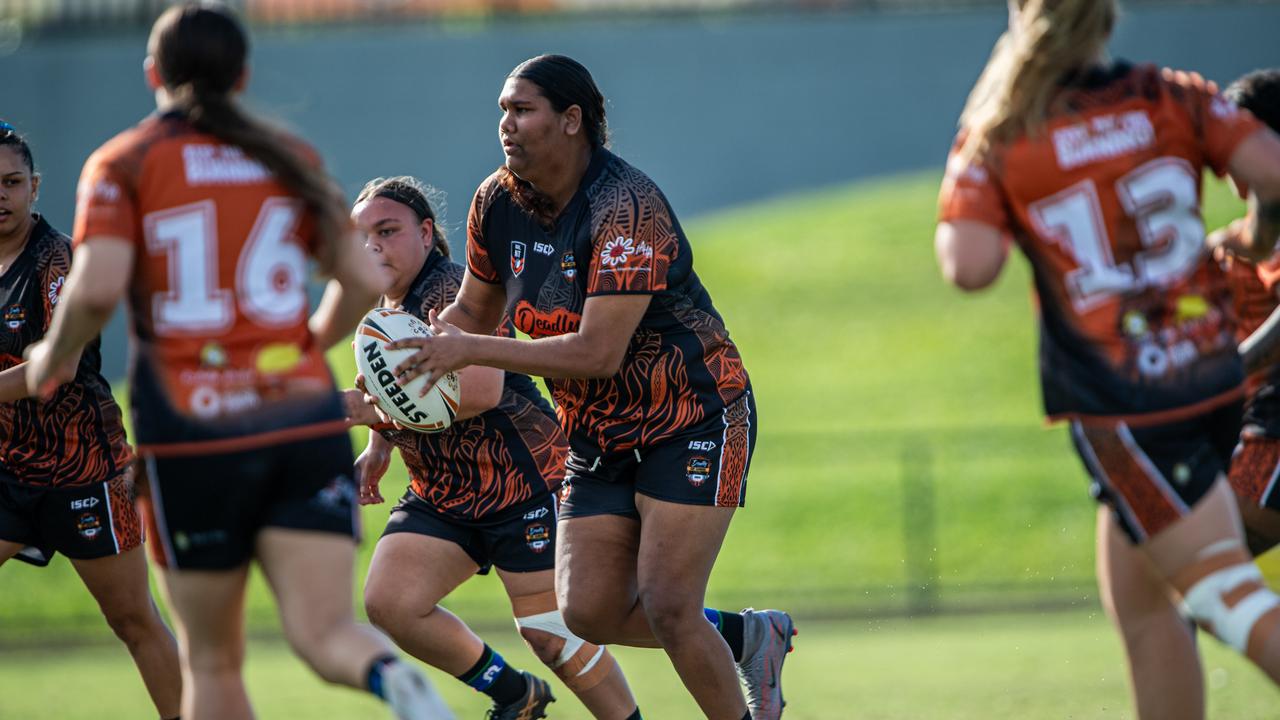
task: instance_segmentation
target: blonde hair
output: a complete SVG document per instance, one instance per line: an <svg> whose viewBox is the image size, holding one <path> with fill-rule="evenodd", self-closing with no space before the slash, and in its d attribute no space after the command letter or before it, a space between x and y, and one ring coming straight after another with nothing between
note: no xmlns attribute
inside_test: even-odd
<svg viewBox="0 0 1280 720"><path fill-rule="evenodd" d="M967 134L960 156L969 162L985 157L992 144L1007 141L1022 134L1033 135L1043 124L1059 78L1068 72L1085 68L1099 53L1109 37L1119 11L1117 0L1014 0L1019 11L1011 17L1009 30L1000 37L984 70L969 96L959 122Z"/></svg>

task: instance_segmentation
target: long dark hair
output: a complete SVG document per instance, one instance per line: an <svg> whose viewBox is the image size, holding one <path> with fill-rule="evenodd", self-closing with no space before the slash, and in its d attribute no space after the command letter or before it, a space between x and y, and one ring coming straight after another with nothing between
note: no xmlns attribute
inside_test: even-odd
<svg viewBox="0 0 1280 720"><path fill-rule="evenodd" d="M1280 69L1255 70L1237 80L1224 91L1224 95L1239 106L1249 111L1276 132L1280 132Z"/></svg>
<svg viewBox="0 0 1280 720"><path fill-rule="evenodd" d="M446 257L450 257L450 250L445 230L437 219L435 205L440 203L442 193L412 176L397 176L385 178L381 177L369 180L356 197L355 205L375 197L390 199L406 206L413 211L420 224L429 218L433 222L433 250L438 251Z"/></svg>
<svg viewBox="0 0 1280 720"><path fill-rule="evenodd" d="M243 111L230 94L243 75L248 49L247 35L233 13L223 5L210 2L188 2L168 8L155 22L148 43L148 51L155 63L158 74L177 106L196 129L237 147L266 167L282 185L302 200L315 217L320 238L318 260L323 271L331 273L338 243L344 240L348 223L340 194L327 176L307 162L283 132Z"/></svg>
<svg viewBox="0 0 1280 720"><path fill-rule="evenodd" d="M14 126L3 120L0 120L0 147L13 147L28 167L29 172L33 177L35 173L32 153L29 144Z"/></svg>
<svg viewBox="0 0 1280 720"><path fill-rule="evenodd" d="M535 84L557 113L562 113L575 104L580 108L585 136L592 150L608 146L609 136L604 98L589 71L579 62L563 55L545 54L523 61L508 74L508 79L525 79ZM545 224L551 223L557 211L552 200L503 166L498 173L500 185L510 193L517 205Z"/></svg>

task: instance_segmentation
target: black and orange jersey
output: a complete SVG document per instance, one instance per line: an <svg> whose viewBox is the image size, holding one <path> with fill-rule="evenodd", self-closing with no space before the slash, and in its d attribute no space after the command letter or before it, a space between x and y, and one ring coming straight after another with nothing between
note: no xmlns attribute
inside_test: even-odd
<svg viewBox="0 0 1280 720"><path fill-rule="evenodd" d="M383 428L379 432L398 447L410 475L412 491L441 513L466 520L482 519L550 493L563 483L567 443L551 408L528 376L505 372L503 390L498 405L474 417L454 422L445 432L429 433ZM452 303L460 287L465 269L437 252L432 252L415 278L401 308L424 320L432 309L440 311ZM498 333L509 337L514 334L509 320L505 318Z"/></svg>
<svg viewBox="0 0 1280 720"><path fill-rule="evenodd" d="M481 281L505 286L508 313L518 329L535 339L576 331L587 298L613 294L645 294L653 297L632 338L617 375L603 379L557 379L549 381L572 450L588 458L648 448L715 415L747 391L749 379L737 349L693 268L692 249L665 197L651 179L606 149L596 150L575 194L549 231L518 206L493 174L478 189L468 219L468 268Z"/></svg>
<svg viewBox="0 0 1280 720"><path fill-rule="evenodd" d="M1225 275L1205 250L1200 204L1203 168L1222 174L1239 143L1263 126L1255 119L1197 79L1166 77L1158 68L1120 63L1066 80L1050 104L1045 131L993 147L981 164L965 164L959 155L963 130L948 165L940 200L940 221L976 220L1011 234L1032 265L1041 326L1041 378L1046 411L1050 418L1105 419L1127 418L1131 423L1160 422L1203 411L1241 396L1242 371L1234 345L1231 299Z"/></svg>
<svg viewBox="0 0 1280 720"><path fill-rule="evenodd" d="M132 460L120 412L108 384L100 372L100 341L96 337L83 351L74 380L59 387L47 402L32 397L0 405L0 480L31 486L72 487L107 481L122 473ZM54 229L42 218L37 218L26 246L0 277L0 299L4 321L0 331L0 371L21 363L25 349L45 336L72 261L71 240Z"/></svg>
<svg viewBox="0 0 1280 720"><path fill-rule="evenodd" d="M1253 263L1235 256L1228 256L1223 265L1229 279L1237 321L1236 341L1242 342L1263 324L1280 303L1276 287L1280 280L1280 253L1263 262ZM1251 374L1246 381L1247 398L1244 424L1260 428L1270 437L1280 437L1280 363L1265 368ZM1236 226L1228 232L1238 232L1243 228Z"/></svg>
<svg viewBox="0 0 1280 720"><path fill-rule="evenodd" d="M181 114L171 113L152 116L106 143L88 159L78 189L75 244L107 236L134 243L135 257L128 294L132 328L131 399L139 450L159 454L248 449L268 443L341 431L342 411L329 370L307 327L309 304L305 283L316 237L310 213L264 167L237 148L196 130ZM313 151L299 141L289 140L308 160L319 162Z"/></svg>

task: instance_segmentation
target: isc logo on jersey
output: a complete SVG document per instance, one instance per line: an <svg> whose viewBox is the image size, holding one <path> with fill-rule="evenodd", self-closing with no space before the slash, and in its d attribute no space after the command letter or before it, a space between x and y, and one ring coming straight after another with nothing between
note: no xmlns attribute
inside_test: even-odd
<svg viewBox="0 0 1280 720"><path fill-rule="evenodd" d="M386 308L375 308L366 315L357 328L354 345L357 368L364 377L366 390L376 398L381 409L403 427L422 432L439 432L449 427L458 411L460 390L458 375L452 371L438 380L428 395L419 397L428 380L427 376L420 376L401 386L393 372L396 366L416 352L412 349L388 351L386 345L395 340L413 337L429 337L433 334L427 325L410 313Z"/></svg>

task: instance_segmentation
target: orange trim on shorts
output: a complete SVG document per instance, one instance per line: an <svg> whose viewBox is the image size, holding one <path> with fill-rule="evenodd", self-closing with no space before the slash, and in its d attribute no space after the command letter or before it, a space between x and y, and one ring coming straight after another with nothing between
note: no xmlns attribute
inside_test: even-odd
<svg viewBox="0 0 1280 720"><path fill-rule="evenodd" d="M1123 506L1120 510L1143 537L1152 537L1184 516L1184 503L1160 472L1147 458L1137 456L1134 451L1143 452L1136 442L1128 443L1121 433L1130 436L1126 426L1105 427L1077 425L1083 444L1088 448L1101 480Z"/></svg>
<svg viewBox="0 0 1280 720"><path fill-rule="evenodd" d="M1171 579L1172 584L1180 593L1184 594L1200 580L1215 572L1237 565L1251 563L1252 559L1243 547L1237 547L1194 562L1175 573Z"/></svg>
<svg viewBox="0 0 1280 720"><path fill-rule="evenodd" d="M142 545L144 536L143 526L134 504L130 498L130 480L133 470L127 470L106 483L106 492L111 514L111 531L114 536L118 554L124 554Z"/></svg>
<svg viewBox="0 0 1280 720"><path fill-rule="evenodd" d="M554 589L543 592L529 595L514 596L510 597L514 617L519 618L527 617L557 610L558 606Z"/></svg>
<svg viewBox="0 0 1280 720"><path fill-rule="evenodd" d="M255 449L267 446L287 443L344 433L352 426L345 420L337 420L232 438L181 443L141 444L137 446L138 454L161 458L225 454Z"/></svg>
<svg viewBox="0 0 1280 720"><path fill-rule="evenodd" d="M722 411L722 418L725 426L722 437L722 447L717 470L716 507L740 507L750 454L750 424L752 420L749 389Z"/></svg>
<svg viewBox="0 0 1280 720"><path fill-rule="evenodd" d="M1046 416L1045 424L1050 425L1063 421L1079 422L1083 425L1113 425L1124 423L1131 427L1145 427L1166 424L1208 413L1234 402L1242 400L1245 396L1245 387L1242 385L1229 391L1193 404L1171 409L1147 413L1120 415L1094 415L1078 413L1065 413Z"/></svg>

